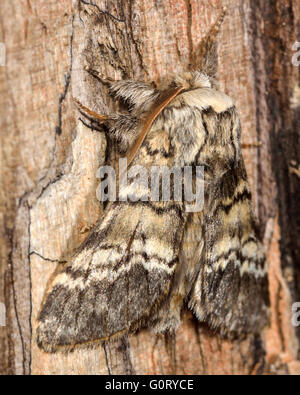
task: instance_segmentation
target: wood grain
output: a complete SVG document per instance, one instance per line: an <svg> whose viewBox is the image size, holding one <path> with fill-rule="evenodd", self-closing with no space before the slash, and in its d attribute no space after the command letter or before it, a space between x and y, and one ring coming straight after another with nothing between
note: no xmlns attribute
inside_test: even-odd
<svg viewBox="0 0 300 395"><path fill-rule="evenodd" d="M299 105L291 107L290 100L299 81L299 72L291 63L291 47L299 34L299 3L295 0L232 0L164 0L115 1L95 0L93 6L78 0L2 0L0 8L0 41L5 42L7 54L6 67L0 67L0 123L1 127L0 224L0 302L4 302L7 310L7 326L0 329L0 374L225 374L300 373L299 352L299 331L290 325L291 302L299 300L300 257L299 234L299 181L296 174L289 172L290 161L299 162ZM184 311L182 325L175 337L157 336L145 330L126 339L88 350L77 350L73 353L49 355L38 349L35 342L36 318L47 282L57 266L62 264L85 237L88 229L101 217L102 208L96 197L97 180L94 174L105 159L106 141L104 135L85 126L72 101L72 95L87 107L102 115L114 110L114 104L108 96L105 86L86 72L84 67L89 66L105 76L117 79L130 77L157 83L187 69L201 40L218 17L224 5L229 10L219 34L219 74L220 88L235 99L241 118L243 130L243 143L249 144L262 141L261 147L243 150L256 208L270 263L270 285L272 305L271 328L260 336L233 343L223 340L198 323L190 312Z"/></svg>

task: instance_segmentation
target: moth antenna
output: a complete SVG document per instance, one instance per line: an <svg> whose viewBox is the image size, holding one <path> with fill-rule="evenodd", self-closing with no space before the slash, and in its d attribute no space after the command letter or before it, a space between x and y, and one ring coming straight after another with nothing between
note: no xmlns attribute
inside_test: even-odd
<svg viewBox="0 0 300 395"><path fill-rule="evenodd" d="M110 84L116 81L109 77L105 77L97 71L86 66L84 69L90 74L101 82L106 85L112 85Z"/></svg>
<svg viewBox="0 0 300 395"><path fill-rule="evenodd" d="M103 123L109 120L111 118L107 117L109 116L101 115L89 109L81 104L77 99L73 98L74 101L80 112L83 112L85 116L87 114L95 118Z"/></svg>
<svg viewBox="0 0 300 395"><path fill-rule="evenodd" d="M194 56L193 67L194 69L202 71L210 77L215 78L217 74L218 65L217 42L217 37L227 12L227 7L223 7L222 11L220 15L205 37L202 39Z"/></svg>

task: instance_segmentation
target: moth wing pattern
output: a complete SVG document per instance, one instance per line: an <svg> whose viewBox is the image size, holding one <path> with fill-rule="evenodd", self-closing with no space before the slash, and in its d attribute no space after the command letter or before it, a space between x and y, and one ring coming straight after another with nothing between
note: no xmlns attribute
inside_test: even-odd
<svg viewBox="0 0 300 395"><path fill-rule="evenodd" d="M207 173L208 179L202 229L203 241L201 246L202 256L200 262L198 274L189 298L189 305L200 321L208 322L209 326L220 331L223 336L231 338L244 336L248 333L257 333L268 324L269 301L267 267L263 247L260 242L252 206L251 193L247 178L246 171L240 148L240 123L236 109L232 108L218 116L210 111L205 116L206 129L213 143L208 142L199 159L211 166ZM222 135L223 143L214 140L216 132ZM223 140L227 133L227 141Z"/></svg>
<svg viewBox="0 0 300 395"><path fill-rule="evenodd" d="M117 201L107 206L103 217L70 261L55 278L46 293L38 319L37 338L38 345L47 352L55 352L60 349L72 349L76 346L102 342L149 325L149 316L154 316L169 292L179 258L179 251L185 220L182 210L182 202ZM140 128L136 118L135 108L143 107L152 108L158 93L147 85L147 96L140 95L145 91L145 84L133 81L114 83L112 94L117 98L122 98L129 101L131 112L127 115L122 114L107 117L110 137L117 142L120 153L124 153L134 143ZM133 159L134 164L143 165L146 169L158 163L171 167L174 160L167 133L159 127L149 131L145 142ZM121 190L119 196L137 192L132 181ZM146 195L150 194L150 190L146 187L140 193ZM84 112L88 109L79 104L79 109ZM169 96L163 95L161 99L165 100ZM135 99L129 100L132 92Z"/></svg>
<svg viewBox="0 0 300 395"><path fill-rule="evenodd" d="M167 295L175 268L178 261L178 248L182 231L181 219L175 214L177 207L159 203L155 205L137 204L133 205L116 203L107 208L104 217L77 252L71 261L55 278L48 293L38 318L37 341L40 347L49 352L53 352L62 347L72 348L77 345L103 341L136 330L158 306Z"/></svg>
<svg viewBox="0 0 300 395"><path fill-rule="evenodd" d="M268 298L266 269L264 255L257 237L251 203L251 196L240 148L240 123L233 100L213 88L207 75L197 71L175 78L175 85L184 89L159 115L148 131L145 140L137 151L132 164L141 165L149 169L154 166L205 166L205 197L204 210L199 213L185 213L185 202L169 201L158 201L112 202L106 207L103 217L72 259L55 278L45 298L38 320L37 342L45 351L53 352L62 347L72 348L76 345L105 341L145 326L154 328L156 332L175 331L180 323L180 314L185 300L200 320L221 331L223 335L243 334L258 330L266 324ZM139 129L137 120L141 114L147 113L157 102L158 94L156 90L148 89L147 100L137 93L144 89L144 85L131 81L114 85L114 94L137 103L131 114L116 116L109 127L108 133L120 144L121 152L127 151L134 142Z"/></svg>

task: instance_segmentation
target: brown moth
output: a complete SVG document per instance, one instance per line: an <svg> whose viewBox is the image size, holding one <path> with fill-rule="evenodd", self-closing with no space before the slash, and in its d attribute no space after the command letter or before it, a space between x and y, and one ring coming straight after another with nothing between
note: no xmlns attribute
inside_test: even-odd
<svg viewBox="0 0 300 395"><path fill-rule="evenodd" d="M112 96L127 105L127 113L100 116L78 103L79 112L106 126L106 132L116 144L119 153L127 156L129 167L139 165L149 170L152 166L205 167L204 208L199 212L187 212L186 202L173 199L169 201L116 201L108 203L102 217L71 259L56 276L46 294L38 319L37 342L46 352L54 352L61 348L72 349L77 345L106 341L148 326L157 333L176 331L180 323L180 315L185 304L193 311L198 319L229 338L259 332L268 323L268 277L262 246L258 239L251 201L251 195L241 151L240 138L241 128L237 111L232 99L216 89L211 64L206 58L200 68L176 77L167 89L157 89L146 83L129 80L121 81L105 81ZM120 196L131 189L133 181L129 181L128 185L120 192ZM211 36L206 42L205 48L213 48ZM144 186L143 196L150 194L150 188Z"/></svg>

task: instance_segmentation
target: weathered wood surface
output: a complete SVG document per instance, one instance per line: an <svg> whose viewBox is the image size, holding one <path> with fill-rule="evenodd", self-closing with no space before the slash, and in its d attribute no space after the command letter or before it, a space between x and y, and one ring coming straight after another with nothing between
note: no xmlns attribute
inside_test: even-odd
<svg viewBox="0 0 300 395"><path fill-rule="evenodd" d="M291 326L291 302L299 300L300 249L299 242L299 177L290 167L299 164L299 101L291 100L299 83L299 69L291 65L292 45L299 35L300 4L295 0L222 0L179 0L93 1L99 7L84 5L90 1L66 0L2 0L0 7L0 41L5 42L7 53L6 67L0 67L1 111L0 248L0 302L5 304L7 312L6 327L0 327L0 373L17 374L169 374L211 374L300 373L299 353L299 330ZM258 337L232 343L222 340L196 321L190 312L184 312L182 324L175 338L154 335L145 330L125 340L88 350L78 350L71 354L47 355L38 349L35 342L36 317L47 282L57 266L61 264L87 235L87 230L101 216L101 207L96 198L96 170L103 163L106 143L103 135L83 125L72 101L72 95L91 108L101 113L113 110L113 103L105 95L101 85L84 71L85 64L92 66L104 75L116 78L132 78L159 81L187 69L199 42L219 15L223 6L228 6L228 14L221 28L219 39L219 77L221 89L235 99L241 116L244 143L262 142L260 149L246 149L244 153L257 213L269 258L272 311L271 327Z"/></svg>

